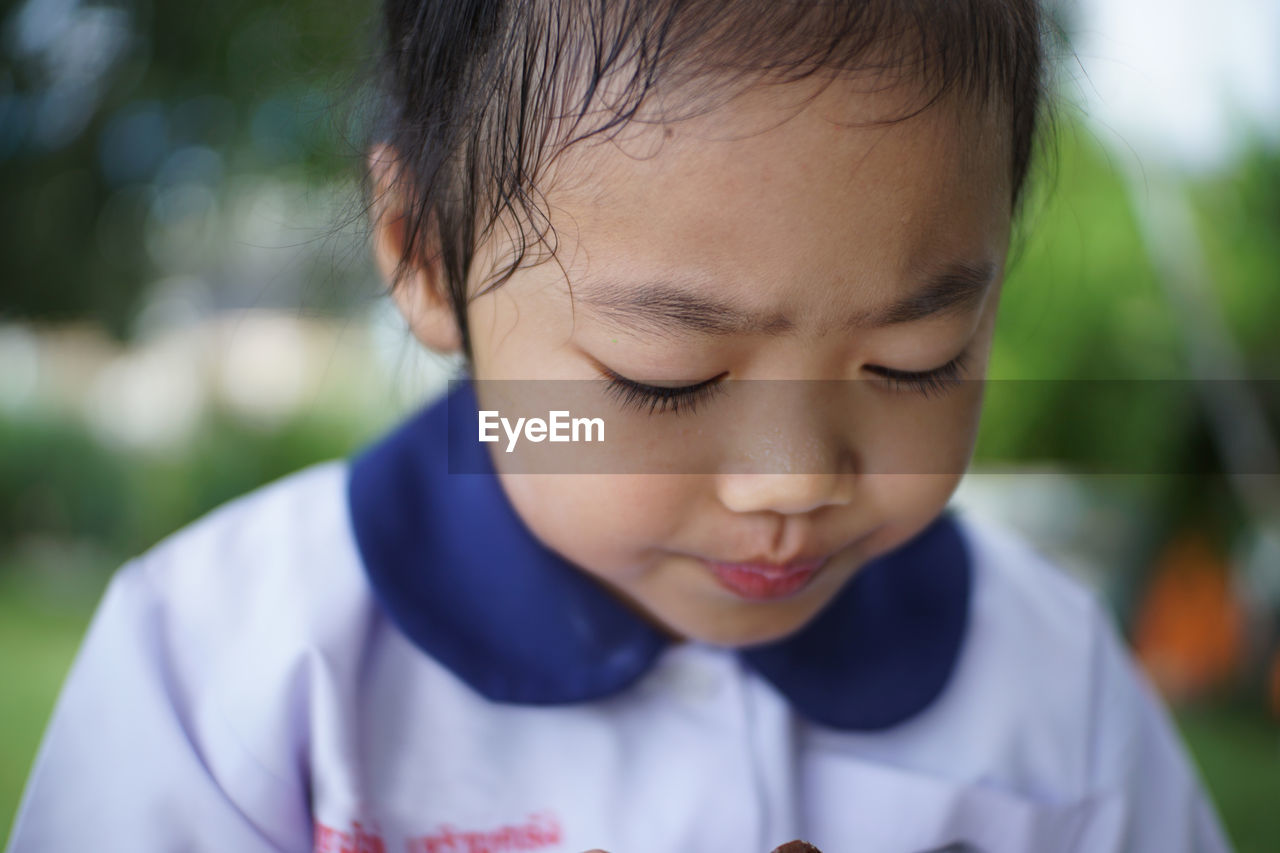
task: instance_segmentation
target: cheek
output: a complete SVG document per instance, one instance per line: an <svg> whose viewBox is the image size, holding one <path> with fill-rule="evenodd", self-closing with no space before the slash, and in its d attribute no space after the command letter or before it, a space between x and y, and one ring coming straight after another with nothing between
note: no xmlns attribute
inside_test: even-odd
<svg viewBox="0 0 1280 853"><path fill-rule="evenodd" d="M875 494L879 505L889 510L886 515L898 526L906 527L926 523L931 520L944 508L960 480L960 475L924 474L905 475L873 475L867 478L868 491Z"/></svg>
<svg viewBox="0 0 1280 853"><path fill-rule="evenodd" d="M981 404L981 386L977 383L967 383L954 391L954 398L933 400L915 404L916 412L912 415L902 412L887 420L865 445L863 494L888 522L872 547L880 554L904 542L935 518L945 507L968 466L975 440Z"/></svg>
<svg viewBox="0 0 1280 853"><path fill-rule="evenodd" d="M958 478L966 470L976 439L982 400L981 382L966 381L937 397L930 399L906 393L899 400L883 399L863 409L861 452L864 472L873 475L923 475Z"/></svg>
<svg viewBox="0 0 1280 853"><path fill-rule="evenodd" d="M501 475L501 482L512 504L536 538L576 564L595 573L616 575L642 570L659 555L663 544L679 539L681 526L691 517L690 507L696 502L698 477L643 475Z"/></svg>
<svg viewBox="0 0 1280 853"><path fill-rule="evenodd" d="M864 479L864 494L872 496L885 522L865 544L865 559L874 559L895 549L908 541L926 527L942 512L959 482L960 475L873 475Z"/></svg>

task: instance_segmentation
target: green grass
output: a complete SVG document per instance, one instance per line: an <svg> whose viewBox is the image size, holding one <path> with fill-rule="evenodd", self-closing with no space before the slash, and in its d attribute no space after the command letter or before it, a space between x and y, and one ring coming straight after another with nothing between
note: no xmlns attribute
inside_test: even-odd
<svg viewBox="0 0 1280 853"><path fill-rule="evenodd" d="M96 581L78 583L71 595L54 596L28 578L16 577L8 566L0 565L0 827L5 827L6 838L15 816L21 793L60 686L70 666L88 623L103 579L99 573Z"/></svg>
<svg viewBox="0 0 1280 853"><path fill-rule="evenodd" d="M1238 705L1226 705L1183 711L1177 715L1179 726L1239 853L1259 853L1280 849L1280 726L1259 707Z"/></svg>
<svg viewBox="0 0 1280 853"><path fill-rule="evenodd" d="M38 583L0 563L0 808L0 826L11 827L24 784L57 693L77 650L107 576L101 571L86 573L92 580L70 583L66 578ZM1259 709L1251 706L1220 706L1180 712L1177 721L1239 853L1272 853L1280 834L1280 728Z"/></svg>

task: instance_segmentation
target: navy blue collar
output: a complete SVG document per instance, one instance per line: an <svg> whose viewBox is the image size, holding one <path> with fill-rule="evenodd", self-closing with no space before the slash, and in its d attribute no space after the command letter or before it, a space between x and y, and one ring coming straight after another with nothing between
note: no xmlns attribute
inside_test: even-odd
<svg viewBox="0 0 1280 853"><path fill-rule="evenodd" d="M670 641L593 578L538 542L513 510L492 469L487 449L476 441L476 404L472 384L454 382L449 393L355 456L349 469L348 498L357 546L376 597L406 637L481 694L495 702L539 705L584 702L621 692L647 672ZM776 643L739 650L743 659L776 686L802 715L823 725L852 730L874 730L896 725L928 707L942 692L956 663L966 632L972 576L970 560L954 519L945 513L912 541L862 568L829 606L803 629ZM456 469L484 473L450 473L450 453ZM477 454L460 463L458 454Z"/></svg>

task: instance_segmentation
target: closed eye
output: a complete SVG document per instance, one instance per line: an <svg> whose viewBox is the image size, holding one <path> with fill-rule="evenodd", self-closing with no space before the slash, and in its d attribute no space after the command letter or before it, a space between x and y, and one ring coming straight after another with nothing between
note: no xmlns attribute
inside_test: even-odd
<svg viewBox="0 0 1280 853"><path fill-rule="evenodd" d="M927 397L944 394L956 387L961 381L966 365L966 354L962 353L942 366L925 371L906 371L878 365L865 365L864 369L884 380L890 390L917 393Z"/></svg>
<svg viewBox="0 0 1280 853"><path fill-rule="evenodd" d="M683 410L693 412L699 404L705 402L723 390L722 380L728 375L727 371L700 382L682 386L655 386L629 379L607 368L602 369L607 380L606 391L618 401L624 410L646 411L651 414L669 411L676 412Z"/></svg>

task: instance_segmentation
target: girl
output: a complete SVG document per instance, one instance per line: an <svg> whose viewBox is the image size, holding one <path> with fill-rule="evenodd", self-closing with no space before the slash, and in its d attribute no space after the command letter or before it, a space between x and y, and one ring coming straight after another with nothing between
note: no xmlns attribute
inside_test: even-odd
<svg viewBox="0 0 1280 853"><path fill-rule="evenodd" d="M945 511L972 449L1011 225L1026 177L1044 89L1040 15L1032 0L777 2L762 0L386 0L385 114L368 154L376 258L415 334L429 348L463 354L467 376L446 396L352 459L312 467L221 508L125 566L110 584L58 703L22 805L11 850L266 850L761 852L798 837L830 851L1224 851L1228 845L1171 726L1092 596L1015 540ZM572 411L601 439L556 433Z"/></svg>

